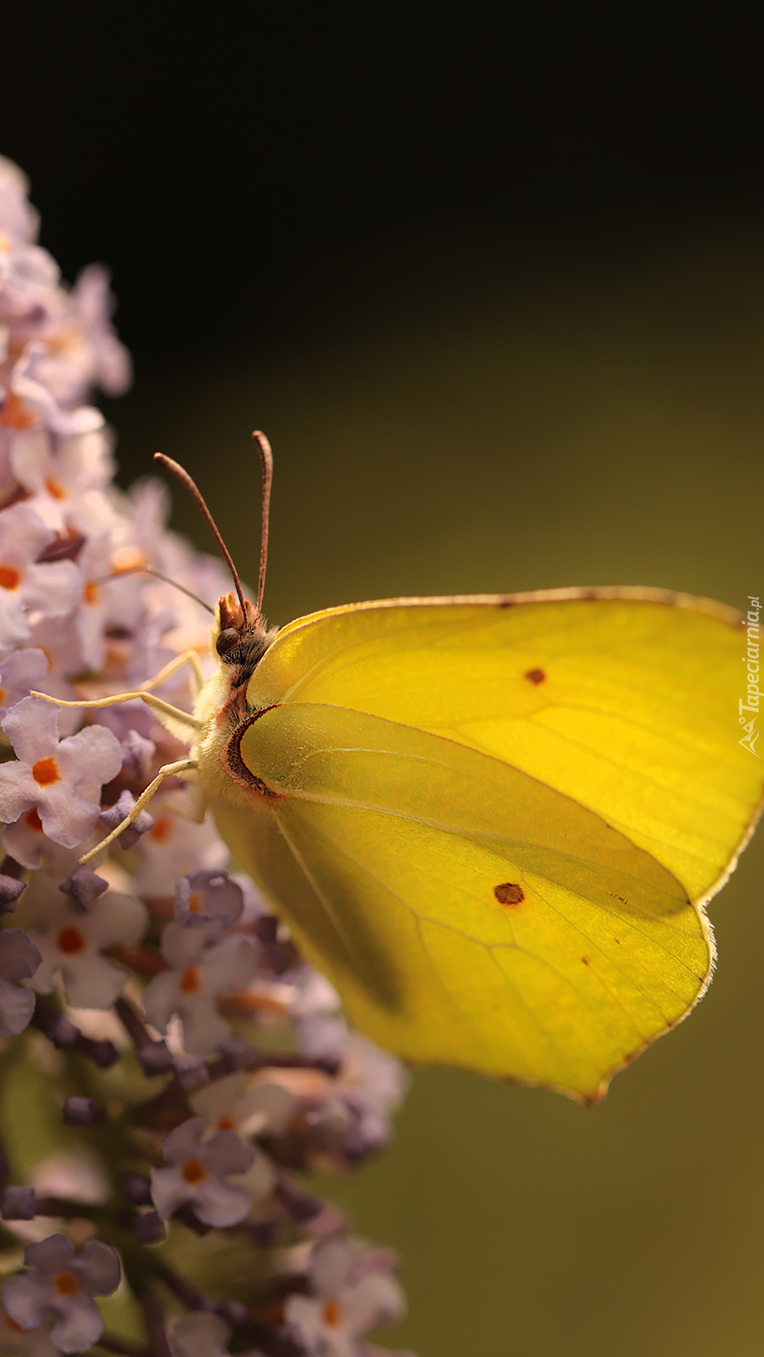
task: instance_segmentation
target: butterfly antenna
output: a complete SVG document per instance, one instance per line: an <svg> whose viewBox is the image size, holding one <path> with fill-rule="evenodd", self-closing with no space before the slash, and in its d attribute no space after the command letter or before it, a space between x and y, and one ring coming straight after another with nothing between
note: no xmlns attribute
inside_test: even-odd
<svg viewBox="0 0 764 1357"><path fill-rule="evenodd" d="M242 615L245 619L247 615L246 603L240 579L230 553L202 495L189 473L178 463L171 458L157 451L153 457L182 484L201 511L208 523L230 569L242 611ZM263 582L264 570L261 561L261 586ZM270 456L270 447L267 452Z"/></svg>
<svg viewBox="0 0 764 1357"><path fill-rule="evenodd" d="M262 615L262 610L268 554L269 512L273 470L273 459L270 444L264 433L257 430L252 435L257 445L261 459L262 475L261 545L257 603L257 616Z"/></svg>

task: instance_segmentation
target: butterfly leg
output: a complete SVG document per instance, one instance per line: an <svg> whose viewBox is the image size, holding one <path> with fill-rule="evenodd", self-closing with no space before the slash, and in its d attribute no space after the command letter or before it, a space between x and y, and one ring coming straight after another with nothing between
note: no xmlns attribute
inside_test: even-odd
<svg viewBox="0 0 764 1357"><path fill-rule="evenodd" d="M133 823L167 778L195 770L197 766L196 760L184 759L163 766L137 799L132 809L122 822L92 849L80 858L79 862L83 865L110 845Z"/></svg>
<svg viewBox="0 0 764 1357"><path fill-rule="evenodd" d="M71 701L62 699L37 691L31 691L30 696L40 698L54 705L67 708L102 708L132 700L141 700L153 709L177 722L194 730L201 729L201 722L191 714L173 706L145 690L136 690L93 700Z"/></svg>
<svg viewBox="0 0 764 1357"><path fill-rule="evenodd" d="M181 653L168 663L154 676L139 687L141 692L152 690L160 685L185 665L189 664L191 671L191 687L194 698L198 697L205 683L205 678L197 651L190 649Z"/></svg>

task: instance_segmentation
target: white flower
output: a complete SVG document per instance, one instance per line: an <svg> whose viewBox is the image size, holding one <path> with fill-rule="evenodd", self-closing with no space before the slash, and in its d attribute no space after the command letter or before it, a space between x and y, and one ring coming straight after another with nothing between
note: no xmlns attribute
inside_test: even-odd
<svg viewBox="0 0 764 1357"><path fill-rule="evenodd" d="M6 654L13 648L30 640L29 614L37 612L45 616L62 616L70 612L78 594L80 574L73 562L66 560L54 563L38 563L38 558L53 539L54 533L28 504L20 503L3 510L0 516L0 652Z"/></svg>
<svg viewBox="0 0 764 1357"><path fill-rule="evenodd" d="M230 1027L217 1011L215 996L246 988L257 968L258 953L255 942L241 935L230 935L208 947L204 931L172 923L163 932L162 951L171 968L151 980L144 996L144 1011L149 1022L161 1033L166 1033L172 1016L177 1013L183 1022L184 1044L187 1051L201 1055L211 1051L229 1036Z"/></svg>
<svg viewBox="0 0 764 1357"><path fill-rule="evenodd" d="M247 1139L263 1135L278 1135L284 1133L299 1103L294 1094L278 1083L246 1073L235 1073L210 1082L189 1098L194 1111L203 1118L207 1126L216 1130L234 1130L242 1137Z"/></svg>
<svg viewBox="0 0 764 1357"><path fill-rule="evenodd" d="M144 934L148 919L147 910L141 902L129 896L112 892L103 895L84 912L49 882L37 878L24 899L24 914L33 924L30 934L42 957L42 962L30 985L39 993L50 993L59 972L62 979L67 1001L76 1008L107 1010L112 1006L121 993L127 974L125 970L100 955L101 950L117 943L136 943Z"/></svg>
<svg viewBox="0 0 764 1357"><path fill-rule="evenodd" d="M188 1202L200 1220L209 1225L222 1228L238 1223L246 1217L251 1207L251 1197L248 1191L227 1181L228 1177L244 1175L254 1163L254 1151L231 1130L220 1132L204 1145L201 1140L205 1121L199 1116L184 1122L168 1135L163 1144L163 1154L170 1167L151 1170L151 1193L161 1219L167 1219Z"/></svg>
<svg viewBox="0 0 764 1357"><path fill-rule="evenodd" d="M103 1331L103 1321L92 1296L111 1294L119 1284L121 1270L118 1257L113 1249L97 1240L90 1240L78 1257L72 1245L62 1234L53 1234L44 1240L28 1245L23 1260L33 1270L26 1275L14 1275L7 1280L3 1289L3 1303L12 1320L24 1329L34 1329L53 1313L57 1320L50 1334L51 1340L63 1353L84 1351L99 1339Z"/></svg>
<svg viewBox="0 0 764 1357"><path fill-rule="evenodd" d="M113 520L114 513L100 492L108 482L113 472L109 441L103 429L77 435L56 436L43 429L29 429L19 433L13 441L10 456L11 467L16 479L31 495L31 506L48 526L59 534L64 534L70 525L84 532L97 530L107 514Z"/></svg>
<svg viewBox="0 0 764 1357"><path fill-rule="evenodd" d="M285 1317L313 1357L358 1357L359 1350L357 1342L360 1336L378 1325L394 1322L405 1314L405 1298L398 1282L390 1273L391 1261L386 1255L375 1254L356 1241L334 1240L314 1248L309 1267L309 1279L313 1296L290 1295L285 1303Z"/></svg>
<svg viewBox="0 0 764 1357"><path fill-rule="evenodd" d="M15 834L16 822L34 809L47 836L68 849L80 844L94 829L100 813L98 798L102 784L111 781L121 769L122 753L116 737L104 727L89 727L59 742L58 714L55 708L38 698L28 697L15 705L3 721L3 729L14 748L18 761L4 764L0 769L0 819L10 826L2 837L7 850L26 866L35 867L38 861L31 859L22 835Z"/></svg>
<svg viewBox="0 0 764 1357"><path fill-rule="evenodd" d="M0 1037L5 1038L17 1035L27 1027L35 1007L33 993L13 982L33 977L42 961L41 952L23 928L13 927L0 931Z"/></svg>
<svg viewBox="0 0 764 1357"><path fill-rule="evenodd" d="M181 816L170 813L161 803L157 807L152 803L153 826L133 849L134 872L139 892L145 899L174 897L177 878L201 869L218 870L224 868L228 859L228 851L209 817L201 824L193 823Z"/></svg>

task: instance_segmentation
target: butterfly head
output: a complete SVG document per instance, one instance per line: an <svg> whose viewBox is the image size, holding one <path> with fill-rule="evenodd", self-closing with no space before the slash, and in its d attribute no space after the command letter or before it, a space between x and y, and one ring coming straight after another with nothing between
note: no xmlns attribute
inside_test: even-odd
<svg viewBox="0 0 764 1357"><path fill-rule="evenodd" d="M212 638L213 646L225 669L238 670L240 680L250 674L269 645L276 629L269 629L262 615L262 607L267 559L269 510L272 475L272 454L268 440L262 432L255 431L253 438L258 449L262 468L262 528L257 604L245 597L236 566L204 499L188 472L172 459L156 452L155 459L168 470L183 484L202 512L213 532L232 574L235 590L220 597L216 613L216 624Z"/></svg>
<svg viewBox="0 0 764 1357"><path fill-rule="evenodd" d="M271 633L262 615L253 603L246 597L240 600L236 593L230 592L219 598L216 619L216 627L213 631L213 646L223 665L247 669L251 672L270 644Z"/></svg>

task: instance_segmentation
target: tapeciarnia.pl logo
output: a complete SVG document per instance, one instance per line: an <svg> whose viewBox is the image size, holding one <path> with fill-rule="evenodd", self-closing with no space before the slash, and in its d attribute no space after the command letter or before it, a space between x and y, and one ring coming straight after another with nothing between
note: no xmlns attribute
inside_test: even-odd
<svg viewBox="0 0 764 1357"><path fill-rule="evenodd" d="M758 597L748 596L749 609L744 620L747 644L747 654L743 656L743 663L747 665L747 698L739 698L739 722L744 728L745 734L738 742L758 758L761 758L755 747L760 733L756 726L760 708L760 698L759 675L760 669L759 656L760 652L759 631L760 601ZM749 718L743 713L751 713Z"/></svg>

